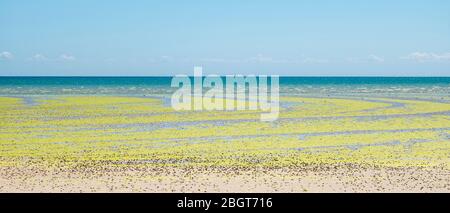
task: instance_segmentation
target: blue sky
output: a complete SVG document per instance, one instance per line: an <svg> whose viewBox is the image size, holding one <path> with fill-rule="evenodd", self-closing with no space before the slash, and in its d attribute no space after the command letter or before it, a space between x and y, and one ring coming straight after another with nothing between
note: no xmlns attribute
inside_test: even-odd
<svg viewBox="0 0 450 213"><path fill-rule="evenodd" d="M332 0L288 1L236 0L218 1L132 0L128 1L102 0L31 1L19 0L0 0L0 75L99 75L137 75L141 76L154 75L192 74L194 66L203 66L204 73L227 74L235 73L246 74L313 75L364 75L426 76L430 75L450 76L450 1L425 0L421 1L414 0L338 1Z"/></svg>

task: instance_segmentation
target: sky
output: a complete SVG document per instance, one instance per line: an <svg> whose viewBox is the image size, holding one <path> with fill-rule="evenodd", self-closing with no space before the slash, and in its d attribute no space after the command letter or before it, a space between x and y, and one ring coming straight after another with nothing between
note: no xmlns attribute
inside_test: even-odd
<svg viewBox="0 0 450 213"><path fill-rule="evenodd" d="M0 0L0 76L170 76L176 74L192 74L194 66L202 66L204 74L267 74L305 76L450 76L450 0L374 0L370 1L352 0L294 0L290 1L238 0L217 1L177 0L41 0L37 1L21 0Z"/></svg>

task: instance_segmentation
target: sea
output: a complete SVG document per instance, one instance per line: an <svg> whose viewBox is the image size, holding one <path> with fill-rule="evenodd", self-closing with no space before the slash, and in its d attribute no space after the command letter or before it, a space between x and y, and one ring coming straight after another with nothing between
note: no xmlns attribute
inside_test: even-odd
<svg viewBox="0 0 450 213"><path fill-rule="evenodd" d="M280 88L280 95L293 96L353 96L408 97L412 98L416 97L429 98L438 97L444 101L449 100L450 88L450 77L295 77L283 76L279 78ZM177 88L170 86L172 77L0 77L0 96L24 96L35 95L39 96L60 95L110 95L133 96L156 96L160 95L164 96L172 94Z"/></svg>

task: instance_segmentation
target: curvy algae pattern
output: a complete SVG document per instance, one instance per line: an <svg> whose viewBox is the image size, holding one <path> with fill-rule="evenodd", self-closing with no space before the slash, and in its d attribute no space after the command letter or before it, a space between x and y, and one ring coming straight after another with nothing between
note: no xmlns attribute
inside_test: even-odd
<svg viewBox="0 0 450 213"><path fill-rule="evenodd" d="M60 93L39 94L43 87L22 88L22 93L14 91L15 87L8 85L1 87L0 108L0 191L79 192L139 191L152 192L279 192L354 191L358 192L373 191L450 191L450 99L448 93L449 83L440 86L430 85L418 92L406 86L372 88L360 85L350 89L313 86L281 86L280 118L273 122L260 122L258 111L174 111L167 103L168 94L139 95L117 94L124 89L117 88L109 94L101 94L101 89L95 88L89 93L86 88L80 90L59 88ZM131 91L140 91L137 87Z"/></svg>

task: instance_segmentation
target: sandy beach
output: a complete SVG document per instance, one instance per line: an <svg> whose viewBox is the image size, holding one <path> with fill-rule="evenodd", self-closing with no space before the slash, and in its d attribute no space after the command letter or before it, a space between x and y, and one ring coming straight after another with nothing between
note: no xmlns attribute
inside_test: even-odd
<svg viewBox="0 0 450 213"><path fill-rule="evenodd" d="M150 192L170 193L174 192L193 193L213 192L244 193L261 193L298 192L302 193L323 192L449 192L450 182L450 175L448 170L437 168L367 168L351 165L315 166L307 165L291 168L281 168L277 169L257 168L248 169L238 168L155 168L125 169L85 171L56 171L8 168L4 168L0 171L1 177L1 192L50 192L54 193L67 192Z"/></svg>

